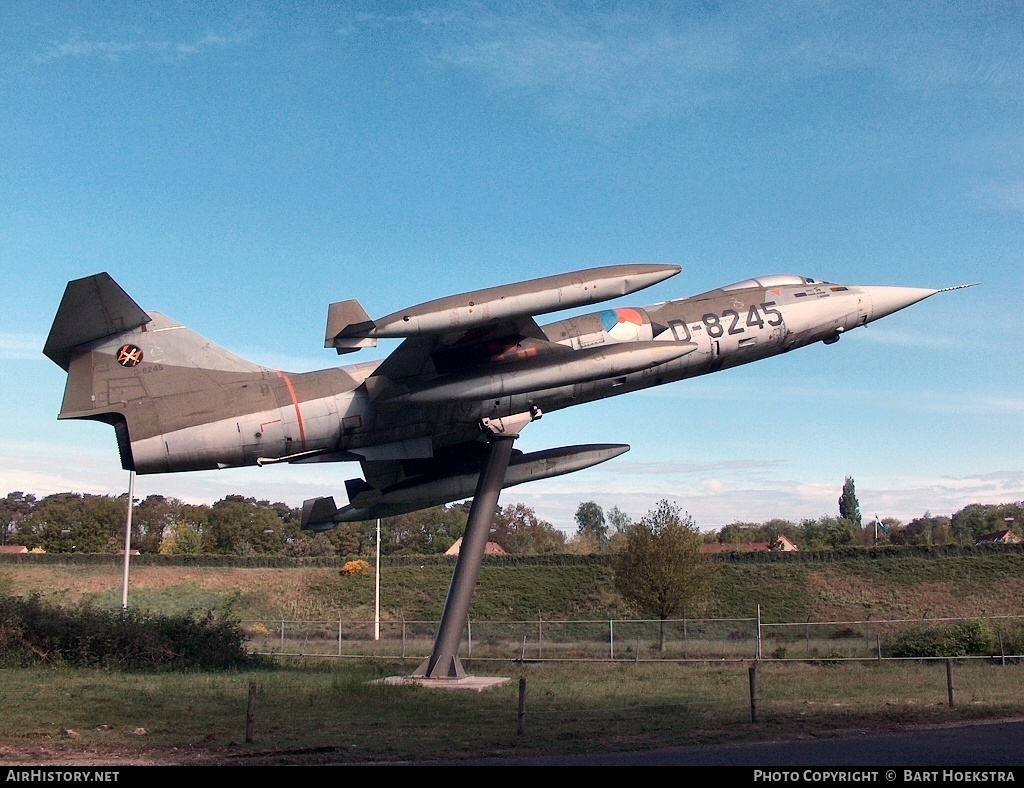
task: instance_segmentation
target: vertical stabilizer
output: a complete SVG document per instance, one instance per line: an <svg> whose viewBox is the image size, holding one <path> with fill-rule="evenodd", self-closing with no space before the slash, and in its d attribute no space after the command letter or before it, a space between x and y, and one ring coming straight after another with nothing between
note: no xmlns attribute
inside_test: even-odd
<svg viewBox="0 0 1024 788"><path fill-rule="evenodd" d="M65 370L69 370L72 354L75 347L138 327L150 322L151 318L143 311L107 273L103 272L68 283L44 347L43 353Z"/></svg>

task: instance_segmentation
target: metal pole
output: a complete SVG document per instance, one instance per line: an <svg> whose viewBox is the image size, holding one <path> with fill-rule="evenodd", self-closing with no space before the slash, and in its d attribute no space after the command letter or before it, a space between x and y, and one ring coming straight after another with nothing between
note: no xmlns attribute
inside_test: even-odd
<svg viewBox="0 0 1024 788"><path fill-rule="evenodd" d="M124 552L123 573L122 604L122 609L127 611L128 603L129 567L131 544L131 535L133 506L134 486L136 473L133 469L130 474L126 522L126 531Z"/></svg>
<svg viewBox="0 0 1024 788"><path fill-rule="evenodd" d="M610 659L614 660L614 620L610 618L609 623L609 637L610 655Z"/></svg>
<svg viewBox="0 0 1024 788"><path fill-rule="evenodd" d="M457 654L462 635L462 631L467 622L470 604L482 564L487 542L515 439L519 435L493 434L489 437L490 448L485 466L479 478L464 536L431 656L420 665L413 676L439 679L464 678L465 674Z"/></svg>
<svg viewBox="0 0 1024 788"><path fill-rule="evenodd" d="M761 647L761 609L759 603L757 606L757 625L755 657L757 659L761 659L762 648Z"/></svg>
<svg viewBox="0 0 1024 788"><path fill-rule="evenodd" d="M376 525L376 567L375 590L375 618L374 637L375 641L379 641L380 637L380 569L381 547L381 537L380 518L377 518Z"/></svg>

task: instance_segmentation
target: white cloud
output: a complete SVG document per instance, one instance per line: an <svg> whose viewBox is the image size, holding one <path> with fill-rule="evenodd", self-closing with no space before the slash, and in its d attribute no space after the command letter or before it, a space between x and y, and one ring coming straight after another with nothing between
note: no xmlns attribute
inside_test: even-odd
<svg viewBox="0 0 1024 788"><path fill-rule="evenodd" d="M190 41L149 40L125 41L80 40L74 39L63 42L51 42L43 52L35 55L34 60L37 64L69 58L98 58L110 61L117 61L130 56L188 57L213 48L222 48L241 43L245 40L245 36L237 34L228 36L207 33Z"/></svg>
<svg viewBox="0 0 1024 788"><path fill-rule="evenodd" d="M995 207L1015 211L1024 211L1024 180L990 180L974 187L971 194L974 198L982 202Z"/></svg>
<svg viewBox="0 0 1024 788"><path fill-rule="evenodd" d="M45 343L45 339L42 335L5 332L0 334L0 359L23 360L46 360L42 353L42 349Z"/></svg>

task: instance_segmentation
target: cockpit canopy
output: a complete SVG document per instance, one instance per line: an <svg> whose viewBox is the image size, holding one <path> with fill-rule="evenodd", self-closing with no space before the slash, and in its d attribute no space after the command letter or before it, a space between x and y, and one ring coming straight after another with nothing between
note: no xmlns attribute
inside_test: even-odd
<svg viewBox="0 0 1024 788"><path fill-rule="evenodd" d="M725 291L730 291L760 287L765 288L793 285L812 284L828 284L821 280L817 280L813 278L787 274L779 274L777 275L770 275L742 281L722 288Z"/></svg>

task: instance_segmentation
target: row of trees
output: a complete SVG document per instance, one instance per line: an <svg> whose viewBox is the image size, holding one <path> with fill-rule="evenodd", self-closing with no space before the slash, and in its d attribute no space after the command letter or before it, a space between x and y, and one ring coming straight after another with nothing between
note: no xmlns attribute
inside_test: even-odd
<svg viewBox="0 0 1024 788"><path fill-rule="evenodd" d="M133 513L132 546L143 553L186 554L279 554L296 556L371 555L375 545L375 523L348 523L318 535L300 531L300 511L285 504L231 495L211 505L194 505L155 494L136 503ZM1024 526L1024 502L995 505L971 504L950 516L934 516L928 513L905 524L891 518L863 523L852 478L848 478L839 501L839 515L796 521L774 519L763 522L737 522L702 535L703 541L740 546L752 542L770 542L783 535L806 551L883 543L902 545L973 545L982 534ZM117 497L61 493L38 499L33 495L13 491L0 501L0 542L53 552L116 553L123 550L126 496ZM606 512L592 500L580 503L575 516L576 532L569 538L522 503L498 509L490 539L512 554L619 552L634 520L615 506ZM441 554L465 533L469 503L438 507L382 520L382 544L384 554Z"/></svg>
<svg viewBox="0 0 1024 788"><path fill-rule="evenodd" d="M300 531L301 510L284 504L231 495L211 505L195 505L153 494L135 504L132 520L132 547L140 552L169 554L288 555L296 557L370 555L374 551L376 535L374 522L342 524L327 532L317 534ZM18 491L0 499L0 541L47 552L117 553L123 551L128 496L119 497L61 493L40 498ZM389 554L443 554L463 535L468 517L468 503L434 508L382 520L382 552ZM564 552L566 543L565 535L521 503L498 509L491 538L510 553L529 554Z"/></svg>

